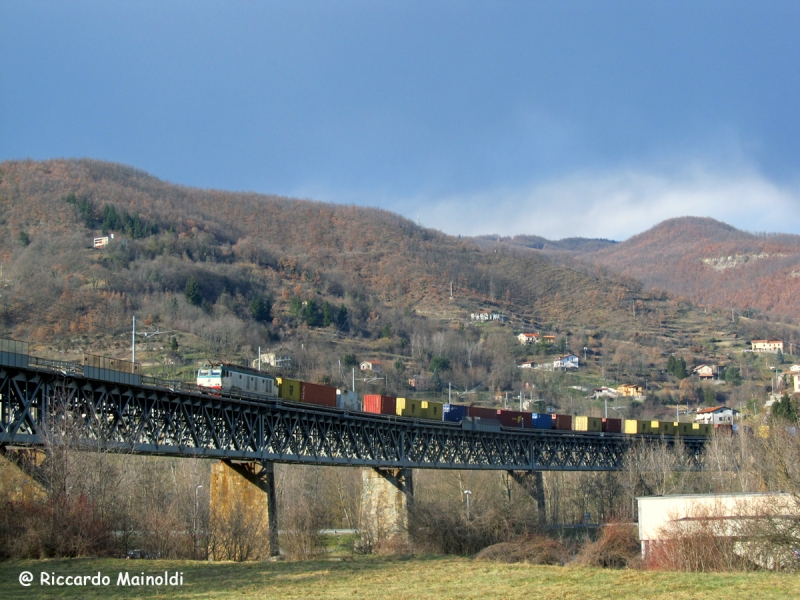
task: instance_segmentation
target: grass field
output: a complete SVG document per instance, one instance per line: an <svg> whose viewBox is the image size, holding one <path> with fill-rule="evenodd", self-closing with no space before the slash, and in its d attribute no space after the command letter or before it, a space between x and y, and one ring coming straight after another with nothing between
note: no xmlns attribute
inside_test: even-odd
<svg viewBox="0 0 800 600"><path fill-rule="evenodd" d="M511 565L481 562L466 558L415 557L409 558L359 557L351 560L331 561L240 563L210 563L183 561L136 561L85 559L38 561L11 561L0 564L0 597L7 600L22 598L207 598L218 600L249 598L491 598L606 598L610 599L667 598L800 598L800 579L794 574L755 573L739 574L694 574ZM116 585L118 573L127 571L131 576L143 572L154 575L165 572L182 572L184 585L180 587L120 587ZM41 587L39 580L42 571L63 575L92 575L99 571L112 579L108 587ZM27 588L20 585L19 576L24 570L33 573L34 583Z"/></svg>

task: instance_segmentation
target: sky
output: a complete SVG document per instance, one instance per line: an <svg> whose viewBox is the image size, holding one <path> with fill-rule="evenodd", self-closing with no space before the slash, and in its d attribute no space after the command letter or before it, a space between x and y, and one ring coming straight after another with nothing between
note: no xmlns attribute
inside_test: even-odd
<svg viewBox="0 0 800 600"><path fill-rule="evenodd" d="M577 236L623 240L673 216L711 216L744 230L800 233L800 34L800 2L668 1L358 1L80 1L0 0L0 160L88 157L132 165L165 180L187 186L266 193L385 208L450 234L540 235L552 239Z"/></svg>

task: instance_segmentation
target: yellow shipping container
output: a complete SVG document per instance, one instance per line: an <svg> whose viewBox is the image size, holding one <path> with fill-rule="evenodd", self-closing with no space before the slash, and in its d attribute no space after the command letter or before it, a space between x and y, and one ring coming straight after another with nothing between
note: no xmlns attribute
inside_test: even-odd
<svg viewBox="0 0 800 600"><path fill-rule="evenodd" d="M624 427L623 431L627 434L636 434L647 433L647 426L648 422L645 421L626 419L624 422Z"/></svg>
<svg viewBox="0 0 800 600"><path fill-rule="evenodd" d="M403 398L396 398L396 414L400 416L422 418L423 416L422 412L421 401L419 400Z"/></svg>
<svg viewBox="0 0 800 600"><path fill-rule="evenodd" d="M301 381L279 377L278 377L276 379L279 389L279 398L292 401L300 402L301 398Z"/></svg>
<svg viewBox="0 0 800 600"><path fill-rule="evenodd" d="M577 431L602 432L602 418L597 417L577 416L573 420L573 430Z"/></svg>
<svg viewBox="0 0 800 600"><path fill-rule="evenodd" d="M421 409L423 418L440 421L443 419L443 407L444 403L432 401L421 401Z"/></svg>

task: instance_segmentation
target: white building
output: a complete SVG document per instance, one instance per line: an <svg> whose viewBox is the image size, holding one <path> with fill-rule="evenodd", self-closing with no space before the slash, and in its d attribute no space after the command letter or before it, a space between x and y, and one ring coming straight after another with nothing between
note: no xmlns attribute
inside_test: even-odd
<svg viewBox="0 0 800 600"><path fill-rule="evenodd" d="M751 344L753 352L772 353L784 352L784 342L781 340L752 340Z"/></svg>
<svg viewBox="0 0 800 600"><path fill-rule="evenodd" d="M370 361L363 361L360 365L360 371L366 371L371 372L376 375L382 375L384 371L384 362L377 360L372 360Z"/></svg>
<svg viewBox="0 0 800 600"><path fill-rule="evenodd" d="M579 357L573 354L569 354L560 357L554 361L553 366L555 370L561 369L568 370L577 370L579 367Z"/></svg>
<svg viewBox="0 0 800 600"><path fill-rule="evenodd" d="M738 417L739 412L734 409L723 406L717 406L698 410L695 416L695 422L714 425L732 425L735 417Z"/></svg>
<svg viewBox="0 0 800 600"><path fill-rule="evenodd" d="M508 319L501 314L496 312L491 312L483 310L470 314L471 320L480 321L497 321L504 322Z"/></svg>
<svg viewBox="0 0 800 600"><path fill-rule="evenodd" d="M537 333L520 333L517 338L521 344L525 345L529 345L529 344L538 342L540 335Z"/></svg>
<svg viewBox="0 0 800 600"><path fill-rule="evenodd" d="M291 368L292 364L292 359L289 355L277 352L269 352L269 353L260 354L261 366L265 365L278 368ZM253 367L258 369L259 365L258 359L253 360Z"/></svg>
<svg viewBox="0 0 800 600"><path fill-rule="evenodd" d="M642 556L645 560L654 551L658 549L658 545L676 537L686 537L699 533L717 537L735 537L739 540L733 549L738 555L752 555L753 560L768 568L774 568L777 562L794 560L786 547L783 555L764 555L762 549L749 546L747 533L759 519L763 519L765 525L788 526L800 516L800 507L790 493L737 493L732 494L702 494L641 497L637 498L638 510L638 533L641 544Z"/></svg>

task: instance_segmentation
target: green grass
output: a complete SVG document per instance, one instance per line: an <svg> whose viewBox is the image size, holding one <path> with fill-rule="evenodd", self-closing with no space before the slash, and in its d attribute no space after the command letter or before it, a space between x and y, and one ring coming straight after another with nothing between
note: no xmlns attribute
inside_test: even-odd
<svg viewBox="0 0 800 600"><path fill-rule="evenodd" d="M0 597L5 599L30 598L210 598L217 600L233 598L498 598L622 598L800 598L800 579L797 575L768 573L694 574L497 564L452 557L383 558L370 556L337 561L235 563L210 563L183 561L139 561L84 559L41 561L11 561L0 564ZM169 588L127 588L114 585L118 572L156 574L165 570L183 572L184 586ZM42 587L37 584L42 570L65 575L92 574L99 570L113 579L111 586L95 588ZM35 584L25 589L18 582L19 573L26 570L35 574Z"/></svg>

